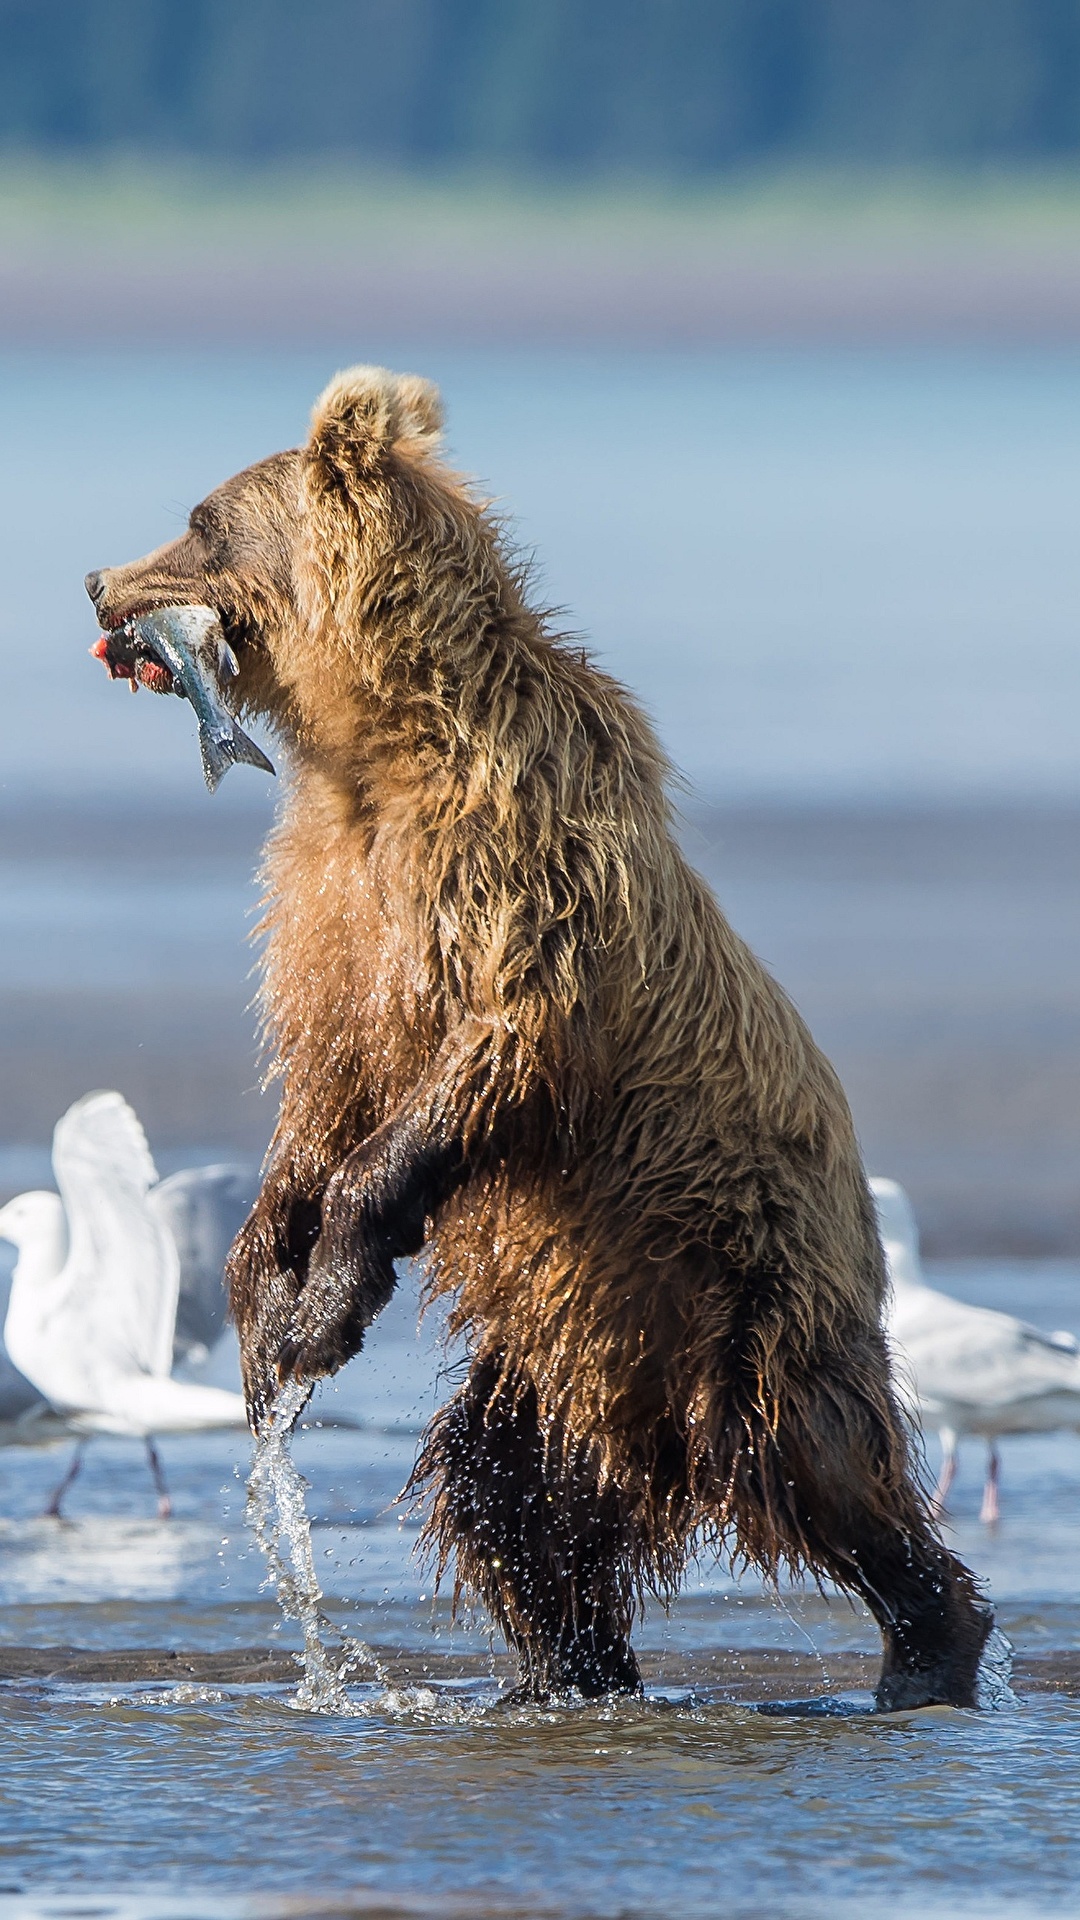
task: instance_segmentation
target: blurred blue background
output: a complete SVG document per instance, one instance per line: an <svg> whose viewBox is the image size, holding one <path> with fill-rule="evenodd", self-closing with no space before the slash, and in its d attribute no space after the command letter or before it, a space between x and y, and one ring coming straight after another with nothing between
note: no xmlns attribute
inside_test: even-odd
<svg viewBox="0 0 1080 1920"><path fill-rule="evenodd" d="M0 125L5 137L35 146L193 151L262 161L274 155L350 154L400 166L475 161L528 168L702 175L750 159L811 155L948 160L1075 153L1080 142L1080 14L1069 0L753 0L592 0L587 8L552 0L313 0L302 8L277 0L6 0L0 13L7 78Z"/></svg>

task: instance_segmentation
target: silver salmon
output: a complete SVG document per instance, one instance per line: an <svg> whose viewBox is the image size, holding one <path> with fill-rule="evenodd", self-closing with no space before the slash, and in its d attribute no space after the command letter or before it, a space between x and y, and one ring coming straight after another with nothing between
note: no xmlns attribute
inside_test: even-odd
<svg viewBox="0 0 1080 1920"><path fill-rule="evenodd" d="M238 671L236 659L226 640L217 614L210 608L193 604L156 609L131 621L129 630L135 641L170 670L175 684L173 690L188 700L195 710L204 777L212 793L230 766L243 761L274 775L275 767L263 751L241 728L227 705L226 688Z"/></svg>

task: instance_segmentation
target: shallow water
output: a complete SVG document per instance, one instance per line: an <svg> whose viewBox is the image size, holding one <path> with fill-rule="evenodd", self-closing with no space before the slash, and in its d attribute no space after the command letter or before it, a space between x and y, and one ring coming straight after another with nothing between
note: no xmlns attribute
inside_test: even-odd
<svg viewBox="0 0 1080 1920"><path fill-rule="evenodd" d="M981 1715L941 1710L877 1720L867 1715L876 1636L862 1611L816 1594L766 1595L715 1564L697 1565L669 1618L656 1609L637 1631L648 1690L645 1702L522 1711L499 1704L511 1667L480 1619L454 1624L414 1556L415 1524L393 1507L428 1412L445 1388L433 1327L418 1339L407 1286L377 1327L369 1349L311 1411L362 1420L360 1429L308 1428L295 1438L295 1456L308 1480L314 1559L330 1622L376 1648L382 1673L357 1670L348 1681L348 1715L298 1707L300 1629L282 1619L244 1515L248 1444L229 1435L171 1441L164 1449L178 1518L158 1523L139 1448L96 1442L62 1525L34 1517L65 1452L0 1452L0 1918L66 1910L46 1895L83 1891L78 1913L179 1916L334 1912L635 1916L844 1912L1069 1911L1080 1872L1080 1439L1018 1440L1005 1449L1003 1522L991 1533L977 1523L981 1450L968 1447L951 1517L955 1542L989 1580L1017 1656L1018 1712ZM1020 1308L1050 1326L1080 1321L1080 1270L1001 1265L952 1268L936 1276L965 1297ZM843 1711L821 1717L764 1717L754 1709L767 1700L831 1696ZM236 1362L227 1345L214 1357L214 1377L228 1380Z"/></svg>

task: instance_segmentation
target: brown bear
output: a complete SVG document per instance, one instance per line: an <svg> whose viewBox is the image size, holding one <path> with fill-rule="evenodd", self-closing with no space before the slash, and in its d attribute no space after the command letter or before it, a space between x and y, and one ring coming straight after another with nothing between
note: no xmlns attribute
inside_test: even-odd
<svg viewBox="0 0 1080 1920"><path fill-rule="evenodd" d="M426 1434L413 1482L429 1496L427 1536L463 1587L477 1591L519 1656L523 1693L635 1691L640 1683L629 1630L643 1594L672 1595L694 1547L724 1543L765 1575L808 1569L863 1597L885 1638L878 1707L972 1703L991 1616L967 1570L941 1545L910 1467L882 1336L883 1258L848 1108L836 1077L783 993L731 928L673 839L662 750L635 701L538 615L492 516L439 457L439 396L425 381L363 366L337 376L317 403L307 444L244 470L196 507L182 536L144 560L87 577L106 638L147 608L194 602L217 609L237 658L242 709L272 726L289 760L288 797L268 851L263 1007L284 1095L261 1195L230 1256L231 1289L253 1426L264 1420L282 1381L330 1374L352 1356L395 1285L395 1261L424 1252L429 1293L453 1295L452 1325L468 1334L472 1372Z"/></svg>

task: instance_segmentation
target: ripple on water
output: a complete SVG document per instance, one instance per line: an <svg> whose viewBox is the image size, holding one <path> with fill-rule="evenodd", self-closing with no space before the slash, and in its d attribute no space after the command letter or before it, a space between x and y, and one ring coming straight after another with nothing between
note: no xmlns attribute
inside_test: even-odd
<svg viewBox="0 0 1080 1920"><path fill-rule="evenodd" d="M268 1895L281 1885L314 1901L355 1887L406 1899L472 1888L478 1900L521 1898L552 1914L713 1914L725 1883L739 1895L723 1911L798 1912L800 1902L874 1901L920 1888L933 1906L952 1888L1001 1901L1065 1900L1080 1874L1080 1786L1075 1765L1078 1707L1049 1696L1007 1716L939 1711L894 1717L769 1721L745 1705L665 1698L546 1709L503 1707L479 1683L472 1689L360 1690L352 1715L297 1713L284 1695L184 1687L95 1698L9 1699L0 1736L8 1828L0 1868L38 1883L92 1881L168 1882L181 1858L187 1887ZM42 1792L42 1739L49 1754L49 1793Z"/></svg>
<svg viewBox="0 0 1080 1920"><path fill-rule="evenodd" d="M154 1521L110 1516L105 1473L68 1529L32 1521L34 1480L8 1541L23 1572L0 1570L0 1887L83 1889L96 1914L170 1920L169 1891L184 1888L183 1920L337 1912L597 1916L670 1916L867 1914L1026 1913L1036 1889L1045 1910L1067 1911L1080 1878L1080 1708L1064 1691L1080 1688L1077 1554L1056 1508L1052 1512L1054 1587L1038 1589L1025 1559L1010 1605L1007 1570L1038 1526L1016 1466L995 1555L1003 1627L1018 1646L1019 1712L866 1714L879 1651L865 1613L814 1594L773 1599L703 1563L669 1619L653 1611L637 1632L649 1688L645 1700L524 1708L505 1701L511 1665L478 1624L453 1630L385 1511L408 1468L409 1450L397 1437L305 1434L296 1444L320 1522L307 1531L303 1482L284 1445L258 1496L293 1616L276 1637L277 1601L256 1586L268 1566L222 1506L238 1502L230 1457L217 1443L169 1447L182 1526L161 1540ZM775 1717L754 1710L769 1697L834 1696L841 1712ZM146 1909L109 1905L116 1887L160 1889ZM338 1527L353 1485L362 1487L361 1523ZM353 1640L376 1664L345 1667Z"/></svg>

